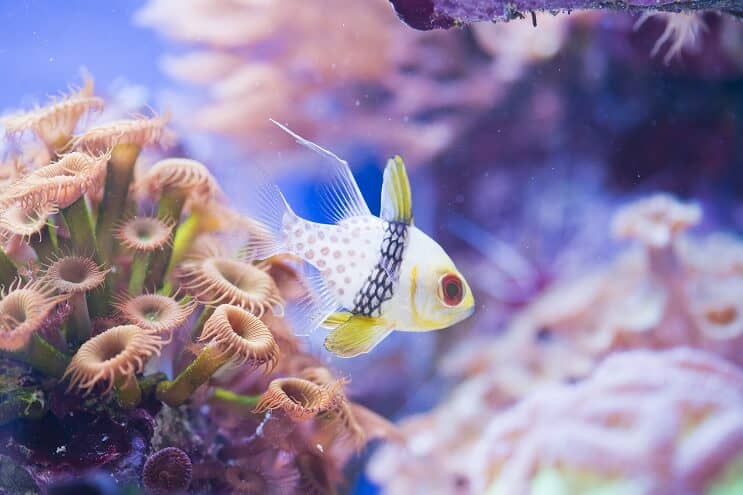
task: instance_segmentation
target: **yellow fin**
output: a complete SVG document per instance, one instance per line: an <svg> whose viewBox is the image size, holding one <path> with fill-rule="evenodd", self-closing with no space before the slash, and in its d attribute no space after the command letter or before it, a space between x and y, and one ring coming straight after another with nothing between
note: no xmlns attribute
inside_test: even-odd
<svg viewBox="0 0 743 495"><path fill-rule="evenodd" d="M352 357L369 352L392 331L386 321L381 319L357 315L353 315L337 327L326 337L325 344L326 349L335 354L342 357Z"/></svg>
<svg viewBox="0 0 743 495"><path fill-rule="evenodd" d="M331 329L335 329L348 321L354 315L347 311L339 311L331 314L326 317L322 324L323 327Z"/></svg>
<svg viewBox="0 0 743 495"><path fill-rule="evenodd" d="M380 217L389 222L398 222L408 224L412 224L413 220L412 207L412 199L410 186L404 162L400 156L396 156L388 161L384 173L381 197L381 208Z"/></svg>

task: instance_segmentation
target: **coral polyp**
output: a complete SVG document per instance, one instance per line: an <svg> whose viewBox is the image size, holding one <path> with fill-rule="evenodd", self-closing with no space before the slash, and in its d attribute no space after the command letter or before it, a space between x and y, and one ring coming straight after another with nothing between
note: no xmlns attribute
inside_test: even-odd
<svg viewBox="0 0 743 495"><path fill-rule="evenodd" d="M299 486L300 454L309 445L325 445L335 458L327 462L336 473L356 450L324 433L331 419L320 417L322 412L353 406L334 384L328 386L297 378L303 369L317 362L292 335L284 319L284 293L291 293L297 279L271 277L271 262L244 254L227 254L231 237L245 238L259 232L258 223L230 208L208 166L185 157L165 158L148 169L138 166L140 154L172 144L176 135L167 125L169 116L139 117L83 128L83 115L103 108L103 100L92 94L92 82L83 93L4 121L9 139L0 175L0 371L0 435L4 435L2 451L21 464L41 492L95 469L154 494L207 493L289 493ZM248 418L250 424L223 437L207 450L196 442L234 425L236 418ZM19 144L27 127L47 151ZM281 392L292 405L275 402ZM7 489L0 475L0 492ZM332 373L323 379L335 383Z"/></svg>

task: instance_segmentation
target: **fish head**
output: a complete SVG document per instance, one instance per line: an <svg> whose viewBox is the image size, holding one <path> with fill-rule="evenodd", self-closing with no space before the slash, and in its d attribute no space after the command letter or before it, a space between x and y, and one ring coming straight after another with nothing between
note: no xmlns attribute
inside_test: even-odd
<svg viewBox="0 0 743 495"><path fill-rule="evenodd" d="M428 236L419 231L420 235L413 235L408 253L412 258L411 279L411 306L414 325L421 330L433 330L447 328L469 317L475 310L475 299L468 282L442 247Z"/></svg>

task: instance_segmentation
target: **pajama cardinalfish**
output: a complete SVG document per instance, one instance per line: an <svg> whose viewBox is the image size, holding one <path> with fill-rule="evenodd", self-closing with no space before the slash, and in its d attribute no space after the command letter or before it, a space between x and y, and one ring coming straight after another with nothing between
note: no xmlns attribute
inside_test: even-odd
<svg viewBox="0 0 743 495"><path fill-rule="evenodd" d="M346 162L335 155L276 123L300 143L327 157L332 178L326 199L335 224L324 224L305 220L294 213L276 185L268 184L258 190L258 218L264 231L252 247L256 256L262 258L284 253L295 255L306 263L308 294L291 319L299 335L321 326L331 330L325 341L325 347L335 355L351 357L369 352L394 330L422 332L446 328L470 316L474 310L474 297L468 284L451 259L438 243L414 226L410 185L403 161L398 155L389 160L384 171L380 217L372 215Z"/></svg>

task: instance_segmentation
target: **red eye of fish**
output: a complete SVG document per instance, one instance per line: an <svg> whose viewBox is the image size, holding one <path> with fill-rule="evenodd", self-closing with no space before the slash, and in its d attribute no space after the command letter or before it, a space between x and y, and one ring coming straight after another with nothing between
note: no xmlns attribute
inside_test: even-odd
<svg viewBox="0 0 743 495"><path fill-rule="evenodd" d="M441 291L444 303L448 306L455 306L462 302L464 295L463 285L461 280L456 274L445 274L440 281Z"/></svg>

